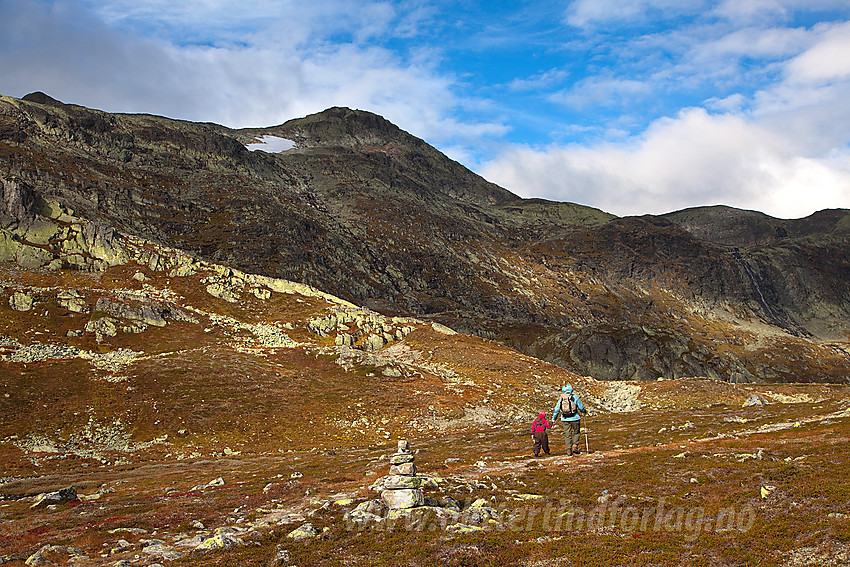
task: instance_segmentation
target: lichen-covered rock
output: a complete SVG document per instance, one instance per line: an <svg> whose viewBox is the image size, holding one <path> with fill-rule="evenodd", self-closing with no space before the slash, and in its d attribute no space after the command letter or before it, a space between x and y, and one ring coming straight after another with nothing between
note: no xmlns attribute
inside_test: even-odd
<svg viewBox="0 0 850 567"><path fill-rule="evenodd" d="M261 300L267 300L271 298L271 291L266 288L252 288L251 293L256 297Z"/></svg>
<svg viewBox="0 0 850 567"><path fill-rule="evenodd" d="M361 503L345 515L345 519L361 524L374 523L382 521L386 514L388 509L382 500L378 499L365 501Z"/></svg>
<svg viewBox="0 0 850 567"><path fill-rule="evenodd" d="M23 312L31 310L33 306L33 301L32 297L25 293L21 292L15 292L10 296L9 303L10 306L13 310Z"/></svg>
<svg viewBox="0 0 850 567"><path fill-rule="evenodd" d="M118 326L115 320L109 317L101 317L95 320L91 320L86 324L85 331L88 333L94 333L98 342L102 341L104 338L115 337L118 331Z"/></svg>
<svg viewBox="0 0 850 567"><path fill-rule="evenodd" d="M221 533L213 536L205 540L194 549L200 551L226 549L245 544L240 538L230 534Z"/></svg>
<svg viewBox="0 0 850 567"><path fill-rule="evenodd" d="M484 529L482 527L461 523L457 523L455 524L449 525L446 527L446 531L457 534L473 533L480 532Z"/></svg>
<svg viewBox="0 0 850 567"><path fill-rule="evenodd" d="M377 350L381 348L388 342L382 335L375 334L371 334L366 337L363 344L366 351Z"/></svg>
<svg viewBox="0 0 850 567"><path fill-rule="evenodd" d="M213 296L224 300L230 303L236 303L240 300L241 294L239 294L232 288L219 283L215 282L206 286L206 292Z"/></svg>
<svg viewBox="0 0 850 567"><path fill-rule="evenodd" d="M415 459L414 455L407 453L397 453L390 456L390 463L393 465L398 465L413 462Z"/></svg>
<svg viewBox="0 0 850 567"><path fill-rule="evenodd" d="M58 293L57 298L60 306L70 311L77 313L84 313L88 311L88 305L82 293L75 289L70 289L66 290L63 290Z"/></svg>
<svg viewBox="0 0 850 567"><path fill-rule="evenodd" d="M114 230L110 227L94 222L87 222L82 225L82 234L87 252L93 257L103 261L110 266L125 264L130 261L130 255L121 245Z"/></svg>
<svg viewBox="0 0 850 567"><path fill-rule="evenodd" d="M744 404L744 407L758 406L762 406L768 403L766 399L762 396L757 394L751 394Z"/></svg>
<svg viewBox="0 0 850 567"><path fill-rule="evenodd" d="M445 527L456 522L461 518L461 514L454 510L430 505L426 502L423 506L410 508L394 509L389 510L386 519L391 522L401 520L405 520L405 526L411 529L427 529L436 525Z"/></svg>
<svg viewBox="0 0 850 567"><path fill-rule="evenodd" d="M383 488L386 490L409 489L421 488L424 480L422 477L402 475L390 475L383 478Z"/></svg>
<svg viewBox="0 0 850 567"><path fill-rule="evenodd" d="M59 504L77 499L77 490L73 487L68 487L57 491L39 494L35 498L34 502L30 507L34 509L47 507L49 505Z"/></svg>
<svg viewBox="0 0 850 567"><path fill-rule="evenodd" d="M321 532L310 523L305 523L288 534L287 537L292 539L298 541L309 539L318 535Z"/></svg>
<svg viewBox="0 0 850 567"><path fill-rule="evenodd" d="M45 266L53 260L53 254L43 248L32 246L23 245L17 250L16 263L23 268L28 269L36 269Z"/></svg>
<svg viewBox="0 0 850 567"><path fill-rule="evenodd" d="M382 499L389 509L398 509L418 507L424 505L424 496L421 489L416 488L414 489L385 490L381 494Z"/></svg>
<svg viewBox="0 0 850 567"><path fill-rule="evenodd" d="M39 246L47 246L53 238L56 237L60 230L60 226L51 221L37 217L33 221L28 224L22 236L23 239L26 243Z"/></svg>

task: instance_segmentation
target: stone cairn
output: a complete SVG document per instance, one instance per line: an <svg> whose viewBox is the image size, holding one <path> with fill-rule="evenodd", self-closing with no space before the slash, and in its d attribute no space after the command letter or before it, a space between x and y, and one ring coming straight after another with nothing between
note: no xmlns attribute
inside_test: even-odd
<svg viewBox="0 0 850 567"><path fill-rule="evenodd" d="M397 509L405 509L423 506L425 501L421 488L425 479L416 475L415 457L411 452L409 442L405 440L399 440L397 452L390 457L389 475L380 480L381 499L390 510Z"/></svg>

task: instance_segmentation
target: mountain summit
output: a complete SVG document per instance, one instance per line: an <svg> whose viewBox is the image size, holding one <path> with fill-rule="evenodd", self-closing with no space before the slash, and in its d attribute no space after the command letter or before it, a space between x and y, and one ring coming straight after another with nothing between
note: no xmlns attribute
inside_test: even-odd
<svg viewBox="0 0 850 567"><path fill-rule="evenodd" d="M586 206L519 197L487 181L376 114L336 107L273 127L235 130L209 123L193 123L146 115L114 114L68 105L36 92L21 99L0 97L0 175L6 188L5 242L23 237L14 229L39 207L52 202L100 227L178 249L197 258L254 273L301 282L385 314L416 316L496 340L579 373L607 380L705 376L730 381L844 381L850 376L849 211L825 211L800 220L782 220L725 207L691 209L667 215L619 218ZM278 153L251 151L246 147L268 136L290 140L291 148ZM46 255L26 266L42 270L55 259Z"/></svg>

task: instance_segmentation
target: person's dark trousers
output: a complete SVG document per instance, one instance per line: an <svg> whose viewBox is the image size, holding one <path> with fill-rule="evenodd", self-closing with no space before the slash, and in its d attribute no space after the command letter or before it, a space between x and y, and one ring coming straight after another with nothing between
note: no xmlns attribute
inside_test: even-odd
<svg viewBox="0 0 850 567"><path fill-rule="evenodd" d="M534 434L534 438L533 453L535 457L540 455L539 454L542 447L543 452L548 455L550 451L549 446L547 433L544 431L539 431Z"/></svg>

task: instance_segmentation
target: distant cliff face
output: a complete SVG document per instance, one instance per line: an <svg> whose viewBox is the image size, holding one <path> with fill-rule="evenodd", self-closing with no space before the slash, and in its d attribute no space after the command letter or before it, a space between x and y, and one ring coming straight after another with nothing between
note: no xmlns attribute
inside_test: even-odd
<svg viewBox="0 0 850 567"><path fill-rule="evenodd" d="M338 108L269 128L237 130L143 115L110 114L64 104L43 95L0 99L0 176L18 200L6 200L6 231L34 202L57 202L77 216L123 233L140 236L234 268L299 281L387 314L416 315L495 339L585 375L606 379L655 379L659 377L707 376L736 381L844 381L850 378L850 247L850 215L846 210L824 211L806 219L788 221L728 208L693 209L662 216L619 218L581 205L522 199L487 181L382 118L367 112ZM264 135L295 141L295 148L272 154L244 147Z"/></svg>

